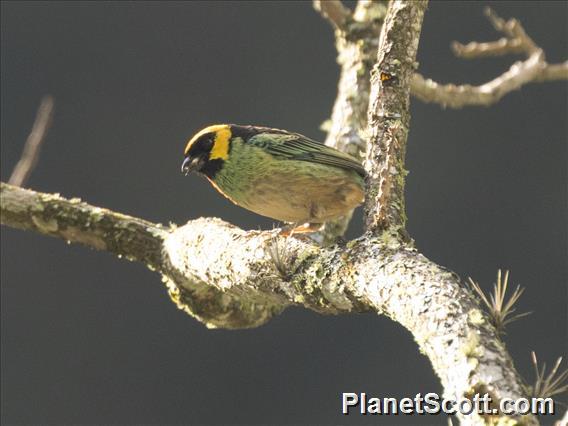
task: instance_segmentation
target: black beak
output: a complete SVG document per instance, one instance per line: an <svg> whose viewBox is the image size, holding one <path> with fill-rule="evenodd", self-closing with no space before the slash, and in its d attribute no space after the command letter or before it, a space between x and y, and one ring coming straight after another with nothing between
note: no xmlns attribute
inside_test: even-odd
<svg viewBox="0 0 568 426"><path fill-rule="evenodd" d="M195 171L199 170L202 164L201 159L198 157L190 158L192 157L186 157L183 162L181 168L181 172L186 175L187 175L192 172Z"/></svg>

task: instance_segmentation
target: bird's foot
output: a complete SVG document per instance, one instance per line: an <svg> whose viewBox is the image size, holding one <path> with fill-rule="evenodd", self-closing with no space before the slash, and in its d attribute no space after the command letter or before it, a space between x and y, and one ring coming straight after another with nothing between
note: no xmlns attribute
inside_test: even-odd
<svg viewBox="0 0 568 426"><path fill-rule="evenodd" d="M298 224L293 224L289 226L285 227L280 230L280 235L286 237L290 237L296 234L303 234L316 232L322 229L323 224L319 223L305 223L298 226Z"/></svg>

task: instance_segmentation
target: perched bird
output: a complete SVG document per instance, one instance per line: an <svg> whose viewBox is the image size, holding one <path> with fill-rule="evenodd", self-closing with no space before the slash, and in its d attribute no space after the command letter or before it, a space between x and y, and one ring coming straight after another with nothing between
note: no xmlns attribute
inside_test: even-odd
<svg viewBox="0 0 568 426"><path fill-rule="evenodd" d="M196 134L186 144L181 170L186 175L194 171L206 177L217 190L235 204L264 216L297 225L309 222L310 226L299 227L291 232L308 232L317 230L322 223L344 215L364 201L364 180L365 172L361 164L353 157L299 134L273 128L227 124L208 126Z"/></svg>

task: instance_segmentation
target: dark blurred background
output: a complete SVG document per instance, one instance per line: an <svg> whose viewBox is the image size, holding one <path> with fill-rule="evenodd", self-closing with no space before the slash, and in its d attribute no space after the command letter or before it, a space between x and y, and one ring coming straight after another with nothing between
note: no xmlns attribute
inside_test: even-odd
<svg viewBox="0 0 568 426"><path fill-rule="evenodd" d="M56 102L55 119L28 187L82 200L157 222L181 224L199 216L217 216L247 229L271 228L273 222L232 205L201 178L181 176L179 169L185 140L206 124L225 122L268 125L296 131L323 140L319 125L330 116L338 76L332 29L306 2L79 3L75 2L1 2L1 178L6 181L19 157L42 95L53 94ZM340 392L365 392L377 396L401 397L442 390L426 358L418 352L410 334L387 318L368 315L326 317L298 308L290 309L261 328L242 331L208 330L171 304L159 276L140 265L51 238L3 227L1 265L1 413L3 423L242 423L447 424L444 417L383 417L341 416ZM506 342L520 372L532 382L531 349L550 364L567 350L567 204L566 145L567 84L557 82L528 85L489 108L471 107L455 111L413 101L407 161L407 204L410 230L419 249L435 261L490 288L498 268L511 269L511 283L527 287L517 309L534 313L509 327ZM500 37L482 15L483 2L432 2L426 15L419 52L420 72L441 82L481 83L506 70L516 57L463 61L452 56L450 41L493 40ZM505 2L490 4L503 18L518 17L552 63L567 59L567 6L565 2ZM350 237L361 233L360 212L350 231Z"/></svg>

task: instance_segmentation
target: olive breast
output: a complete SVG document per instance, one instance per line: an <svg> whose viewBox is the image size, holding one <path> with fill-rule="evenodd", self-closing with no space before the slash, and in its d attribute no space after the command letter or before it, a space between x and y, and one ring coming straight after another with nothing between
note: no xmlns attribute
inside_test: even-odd
<svg viewBox="0 0 568 426"><path fill-rule="evenodd" d="M232 142L230 159L215 177L215 183L219 190L236 204L264 216L287 222L323 222L342 215L361 204L364 198L364 184L362 179L357 173L336 167L303 161L274 158L259 148L244 144L239 138Z"/></svg>

